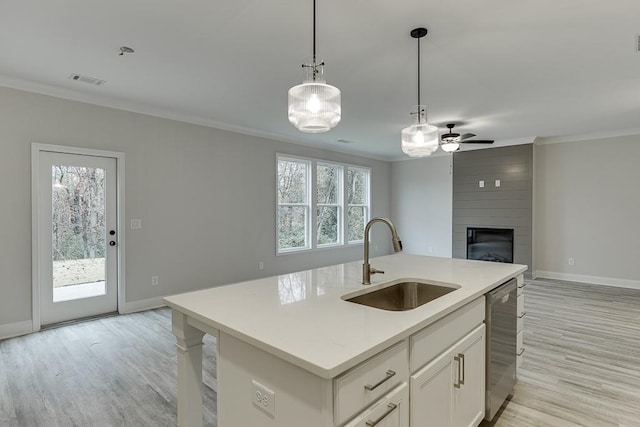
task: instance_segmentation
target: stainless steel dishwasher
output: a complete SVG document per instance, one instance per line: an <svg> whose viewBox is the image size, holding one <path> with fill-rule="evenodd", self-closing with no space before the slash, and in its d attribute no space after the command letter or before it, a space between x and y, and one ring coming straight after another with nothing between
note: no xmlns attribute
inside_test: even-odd
<svg viewBox="0 0 640 427"><path fill-rule="evenodd" d="M492 420L505 400L513 391L516 381L517 327L517 284L516 279L512 279L490 292L486 296L486 341L487 345L486 362L486 408L485 419Z"/></svg>

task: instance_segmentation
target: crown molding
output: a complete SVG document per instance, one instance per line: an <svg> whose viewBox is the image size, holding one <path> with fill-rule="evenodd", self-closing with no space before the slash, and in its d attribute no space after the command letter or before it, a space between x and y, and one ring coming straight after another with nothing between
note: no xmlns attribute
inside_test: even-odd
<svg viewBox="0 0 640 427"><path fill-rule="evenodd" d="M165 119L241 134L256 137L269 139L314 148L382 161L393 161L387 156L377 155L356 150L348 150L337 147L328 147L325 143L309 141L303 141L280 134L262 131L256 129L229 124L192 115L188 115L172 110L155 107L100 95L90 94L64 88L13 78L0 74L0 86L12 89L73 101L135 113Z"/></svg>
<svg viewBox="0 0 640 427"><path fill-rule="evenodd" d="M569 142L573 142L603 139L627 136L636 135L640 135L640 128L633 128L631 129L621 129L610 131L606 131L583 134L577 134L552 137L540 137L535 140L535 145L542 145L555 144Z"/></svg>

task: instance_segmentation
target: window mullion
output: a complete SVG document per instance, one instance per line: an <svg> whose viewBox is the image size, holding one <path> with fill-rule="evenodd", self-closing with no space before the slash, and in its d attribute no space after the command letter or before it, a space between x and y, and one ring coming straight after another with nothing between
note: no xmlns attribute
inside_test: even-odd
<svg viewBox="0 0 640 427"><path fill-rule="evenodd" d="M311 161L310 164L311 165L309 173L310 188L310 192L308 202L311 213L310 218L310 230L311 248L318 248L317 231L317 169L317 161Z"/></svg>

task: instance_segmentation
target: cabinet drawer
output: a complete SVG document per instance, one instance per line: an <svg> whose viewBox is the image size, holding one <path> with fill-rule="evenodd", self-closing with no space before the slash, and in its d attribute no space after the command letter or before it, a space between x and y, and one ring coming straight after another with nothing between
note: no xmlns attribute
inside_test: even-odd
<svg viewBox="0 0 640 427"><path fill-rule="evenodd" d="M485 298L483 296L466 305L410 337L410 367L412 373L431 361L443 351L451 346L484 321L485 317Z"/></svg>
<svg viewBox="0 0 640 427"><path fill-rule="evenodd" d="M518 355L522 354L524 349L523 338L523 333L521 330L517 335L517 347L516 345Z"/></svg>
<svg viewBox="0 0 640 427"><path fill-rule="evenodd" d="M409 393L407 383L402 384L385 396L380 401L364 411L344 427L366 427L372 425L379 427L409 427Z"/></svg>
<svg viewBox="0 0 640 427"><path fill-rule="evenodd" d="M387 393L399 384L407 381L409 367L408 342L406 340L384 351L361 364L334 380L334 418L336 424L341 425L371 403Z"/></svg>
<svg viewBox="0 0 640 427"><path fill-rule="evenodd" d="M521 294L521 295L517 297L517 313L518 317L522 316L525 313L524 308L524 294Z"/></svg>
<svg viewBox="0 0 640 427"><path fill-rule="evenodd" d="M524 314L517 317L517 331L518 333L522 332L524 323L524 320L526 316L526 313L524 313Z"/></svg>

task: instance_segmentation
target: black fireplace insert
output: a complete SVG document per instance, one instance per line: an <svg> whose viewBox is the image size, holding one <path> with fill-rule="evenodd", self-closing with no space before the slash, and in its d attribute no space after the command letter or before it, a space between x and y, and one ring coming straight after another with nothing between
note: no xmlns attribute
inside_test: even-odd
<svg viewBox="0 0 640 427"><path fill-rule="evenodd" d="M509 263L513 263L513 253L514 229L490 228L483 228L467 227L467 259Z"/></svg>

